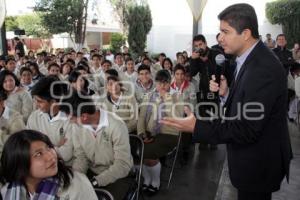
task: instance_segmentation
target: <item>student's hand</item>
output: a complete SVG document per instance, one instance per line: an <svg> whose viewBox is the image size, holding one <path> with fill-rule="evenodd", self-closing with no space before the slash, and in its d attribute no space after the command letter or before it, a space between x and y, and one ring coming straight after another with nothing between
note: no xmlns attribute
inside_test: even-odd
<svg viewBox="0 0 300 200"><path fill-rule="evenodd" d="M227 81L225 77L226 76L221 75L220 83L220 87L219 85L216 81L216 79L215 75L212 75L212 80L210 80L210 91L213 92L218 92L220 96L225 97L227 95L228 91L228 86Z"/></svg>
<svg viewBox="0 0 300 200"><path fill-rule="evenodd" d="M58 147L60 147L64 145L66 143L67 139L68 138L62 138L59 142Z"/></svg>
<svg viewBox="0 0 300 200"><path fill-rule="evenodd" d="M153 142L154 140L154 138L152 137L148 138L150 137L147 137L143 140L145 144L148 144Z"/></svg>

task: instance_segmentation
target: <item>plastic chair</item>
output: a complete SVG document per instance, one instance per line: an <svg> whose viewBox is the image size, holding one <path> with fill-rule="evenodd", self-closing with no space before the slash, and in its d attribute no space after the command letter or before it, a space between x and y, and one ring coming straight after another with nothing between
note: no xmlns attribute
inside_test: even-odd
<svg viewBox="0 0 300 200"><path fill-rule="evenodd" d="M98 188L94 188L95 191L98 198L98 200L114 200L114 199L111 193L104 189Z"/></svg>
<svg viewBox="0 0 300 200"><path fill-rule="evenodd" d="M134 199L138 200L139 198L139 193L141 185L142 168L143 164L144 145L144 143L142 139L136 135L130 134L129 137L130 141L131 152L133 159L135 165L139 165L138 171L137 172L135 171L134 173L135 179L137 183L137 187L134 193L130 199Z"/></svg>
<svg viewBox="0 0 300 200"><path fill-rule="evenodd" d="M173 176L173 172L175 167L178 155L178 154L180 147L181 140L182 136L182 133L180 132L178 137L178 141L176 146L172 151L167 154L167 156L172 156L170 155L175 154L174 157L172 164L171 171L170 171L167 187L168 190L170 187L171 181Z"/></svg>

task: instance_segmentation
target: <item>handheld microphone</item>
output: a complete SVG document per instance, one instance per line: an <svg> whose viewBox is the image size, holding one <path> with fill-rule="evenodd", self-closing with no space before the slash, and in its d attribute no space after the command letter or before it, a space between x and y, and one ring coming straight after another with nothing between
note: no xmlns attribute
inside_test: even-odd
<svg viewBox="0 0 300 200"><path fill-rule="evenodd" d="M225 67L225 63L226 59L224 55L222 54L218 54L215 58L216 64L215 73L216 81L219 85L220 84L221 76L222 75L224 74Z"/></svg>

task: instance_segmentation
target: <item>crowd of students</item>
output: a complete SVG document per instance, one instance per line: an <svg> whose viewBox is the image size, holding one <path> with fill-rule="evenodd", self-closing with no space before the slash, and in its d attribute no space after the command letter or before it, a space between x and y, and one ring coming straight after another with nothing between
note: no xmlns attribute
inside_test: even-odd
<svg viewBox="0 0 300 200"><path fill-rule="evenodd" d="M146 53L135 61L128 52L112 54L105 54L97 50L92 50L88 53L85 48L77 52L73 50L66 52L58 48L55 53L51 54L44 51L36 54L30 50L26 56L18 53L14 56L0 57L0 147L1 163L0 172L2 187L1 191L3 199L42 199L46 197L72 199L97 199L92 187L103 187L112 193L115 199L123 199L128 193L134 181L128 174L134 167L129 145L129 134L137 134L143 139L145 146L143 172L143 184L142 189L145 194L151 196L156 194L160 189L161 158L169 152L176 146L179 133L176 129L160 124L160 119L169 116L184 117L186 108L196 112L197 104L202 101L203 89L210 78L211 69L197 69L197 64L193 66L193 55L189 58L186 51L176 53L176 61L172 61L163 52L155 59L150 58ZM276 39L277 46L274 51L285 67L290 80L288 88L296 90L296 95L290 97L289 119L295 120L299 111L297 106L299 101L300 75L300 63L294 62L293 53L289 54L286 45L285 36L281 34ZM195 44L204 45L204 54L199 57L205 59L212 50L208 49L204 36L200 35L194 40ZM183 138L185 147L191 143L190 139ZM223 51L221 46L215 45L212 49L219 48L218 53ZM294 54L298 55L296 46ZM274 44L269 41L266 45Z"/></svg>

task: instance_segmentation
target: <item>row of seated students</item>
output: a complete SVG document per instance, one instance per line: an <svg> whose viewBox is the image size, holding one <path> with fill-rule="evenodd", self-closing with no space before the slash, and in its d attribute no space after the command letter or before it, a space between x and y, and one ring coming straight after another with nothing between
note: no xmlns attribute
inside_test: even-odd
<svg viewBox="0 0 300 200"><path fill-rule="evenodd" d="M155 77L153 81L150 67L142 64L137 70L138 78L133 82L124 81L117 70L107 68L104 74L103 88L92 87L100 76L89 76L85 66L78 65L76 69L72 70L68 78L69 84L62 84L61 79L58 75L51 75L52 67L57 67L56 63L48 66L50 75L42 77L30 88L22 87L16 75L8 70L0 71L0 94L1 128L0 153L6 141L15 131L27 129L38 131L48 136L59 157L74 171L86 174L94 187L103 187L110 191L116 199L123 199L133 181L127 176L133 165L130 149L128 133L138 134L143 138L145 145L143 176L144 180L143 190L150 195L156 194L160 186L160 179L161 165L158 159L176 146L178 131L174 129L160 125L159 120L165 116L183 116L183 105L193 107L195 99L194 85L185 78L186 67L179 65L175 66L173 81L169 70L159 70L155 73ZM2 184L8 185L17 180L3 178ZM2 195L6 196L7 187L3 186ZM5 169L1 167L1 173L5 173Z"/></svg>

